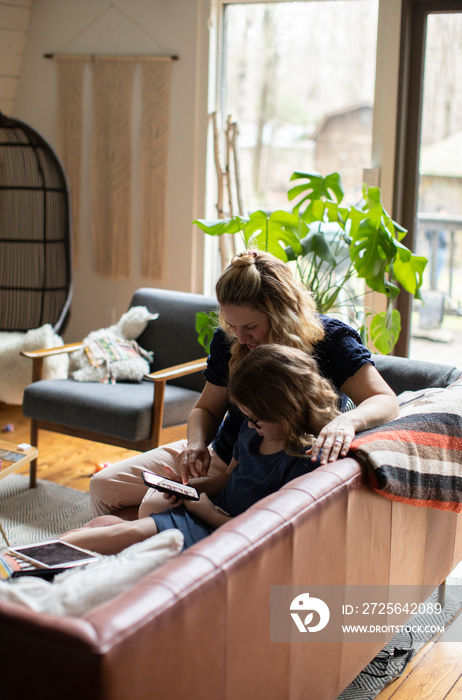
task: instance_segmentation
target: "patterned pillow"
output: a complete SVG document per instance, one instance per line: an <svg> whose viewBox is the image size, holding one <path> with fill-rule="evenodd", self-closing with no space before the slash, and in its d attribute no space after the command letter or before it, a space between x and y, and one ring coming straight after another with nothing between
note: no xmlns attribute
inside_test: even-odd
<svg viewBox="0 0 462 700"><path fill-rule="evenodd" d="M118 381L140 382L146 374L150 373L150 364L153 360L154 354L140 347L135 340L143 331L146 327L148 322L157 319L159 314L153 314L144 306L132 307L119 319L118 323L108 328L91 332L83 341L83 347L71 354L69 364L69 377L77 381L84 382L93 382L114 383Z"/></svg>

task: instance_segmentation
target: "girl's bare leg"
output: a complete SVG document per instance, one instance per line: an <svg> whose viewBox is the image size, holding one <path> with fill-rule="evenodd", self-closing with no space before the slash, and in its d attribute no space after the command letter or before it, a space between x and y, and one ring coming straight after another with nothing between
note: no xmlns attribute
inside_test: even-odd
<svg viewBox="0 0 462 700"><path fill-rule="evenodd" d="M141 542L157 533L157 528L153 518L146 517L141 519L133 521L127 521L121 520L115 524L85 527L66 533L59 538L68 543L105 555L117 554L126 548L138 542Z"/></svg>

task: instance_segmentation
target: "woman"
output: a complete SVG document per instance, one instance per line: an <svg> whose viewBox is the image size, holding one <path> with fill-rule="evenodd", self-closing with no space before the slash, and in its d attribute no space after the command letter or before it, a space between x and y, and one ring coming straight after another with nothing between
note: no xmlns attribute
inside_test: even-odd
<svg viewBox="0 0 462 700"><path fill-rule="evenodd" d="M399 411L396 396L374 367L370 353L362 344L358 333L342 322L317 314L311 294L299 283L295 281L289 267L271 254L259 251L246 251L234 257L217 282L216 293L220 308L220 325L212 339L207 368L204 372L206 385L189 418L187 430L187 440L165 446L107 467L92 478L89 487L94 515L113 513L119 509L140 505L138 517L154 513L156 496L143 485L140 472L145 469L168 476L164 471L165 466L175 470L186 484L188 478L223 472L227 469L243 418L237 407L228 404L227 385L229 370L257 346L269 342L301 349L313 355L323 376L330 380L340 394L340 409L344 411L348 396L355 405L354 409L336 417L323 428L313 445L311 457L315 462L320 454L321 465L345 456L356 433L394 418ZM133 510L125 517L137 517Z"/></svg>
<svg viewBox="0 0 462 700"><path fill-rule="evenodd" d="M114 554L131 545L167 529L178 528L183 534L186 549L210 534L218 527L246 510L259 500L281 488L284 484L316 468L318 464L307 457L315 438L327 422L337 415L338 396L328 381L320 376L316 361L302 350L275 344L266 344L255 347L253 351L233 368L228 385L229 395L245 417L242 423L231 461L225 472L191 480L200 495L199 501L182 500L156 492L159 503L159 510L130 523L113 516L103 516L92 521L91 526L72 531L61 538L65 541L104 554Z"/></svg>

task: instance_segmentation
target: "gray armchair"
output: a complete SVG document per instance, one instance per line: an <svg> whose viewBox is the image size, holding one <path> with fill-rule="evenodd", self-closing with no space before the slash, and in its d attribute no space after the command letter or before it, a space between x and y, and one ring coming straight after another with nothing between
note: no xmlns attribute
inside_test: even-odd
<svg viewBox="0 0 462 700"><path fill-rule="evenodd" d="M24 391L23 414L31 419L31 444L38 447L38 430L43 429L145 452L159 445L162 428L185 423L204 385L201 371L205 366L204 351L198 342L195 327L196 312L203 311L208 312L218 306L214 297L152 288L141 288L134 293L130 306L145 306L153 313L159 313L159 318L150 322L137 341L141 347L154 352L153 372L140 383L122 383L110 384L78 382L71 379L57 380L41 380L41 372L44 358L62 352L70 353L81 347L81 343L66 345L61 348L22 353L33 359L33 382ZM36 461L31 466L31 487L36 485Z"/></svg>

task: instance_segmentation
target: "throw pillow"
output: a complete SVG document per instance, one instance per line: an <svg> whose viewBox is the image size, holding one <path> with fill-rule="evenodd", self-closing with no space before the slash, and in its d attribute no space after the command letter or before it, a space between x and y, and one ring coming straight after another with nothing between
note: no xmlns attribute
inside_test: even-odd
<svg viewBox="0 0 462 700"><path fill-rule="evenodd" d="M141 381L144 375L150 373L150 364L153 360L153 353L145 350L138 345L135 340L144 330L148 322L157 319L159 315L150 313L146 307L139 306L130 308L121 318L118 323L110 327L91 332L83 341L83 347L71 354L69 368L69 376L76 381L93 382Z"/></svg>
<svg viewBox="0 0 462 700"><path fill-rule="evenodd" d="M183 546L184 539L180 530L170 529L162 532L144 541L131 546L116 555L103 557L99 562L72 569L55 577L53 582L34 577L24 577L8 582L0 581L0 599L40 612L60 616L82 616L89 610L104 603L127 590L143 577L179 554Z"/></svg>

